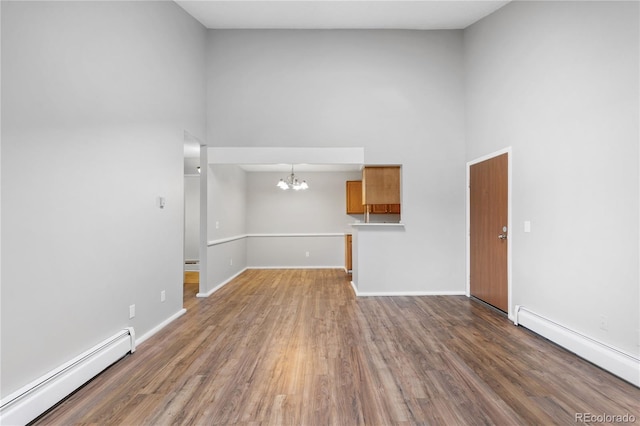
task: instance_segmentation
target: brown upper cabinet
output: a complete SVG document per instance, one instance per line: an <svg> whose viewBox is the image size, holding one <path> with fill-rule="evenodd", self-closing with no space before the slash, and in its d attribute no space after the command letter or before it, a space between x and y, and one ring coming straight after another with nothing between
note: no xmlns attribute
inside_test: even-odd
<svg viewBox="0 0 640 426"><path fill-rule="evenodd" d="M347 214L363 214L368 211L371 214L400 214L401 210L400 199L400 166L365 166L363 169L363 181L346 181L346 206Z"/></svg>
<svg viewBox="0 0 640 426"><path fill-rule="evenodd" d="M364 214L365 210L362 201L362 181L346 181L346 214Z"/></svg>
<svg viewBox="0 0 640 426"><path fill-rule="evenodd" d="M400 205L400 166L366 166L363 168L362 193L362 202L366 205L388 205L392 204L396 205Z"/></svg>

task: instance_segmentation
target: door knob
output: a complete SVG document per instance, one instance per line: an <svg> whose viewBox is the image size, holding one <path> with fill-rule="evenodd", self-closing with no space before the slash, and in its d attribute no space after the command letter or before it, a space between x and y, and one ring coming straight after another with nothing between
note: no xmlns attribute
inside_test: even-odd
<svg viewBox="0 0 640 426"><path fill-rule="evenodd" d="M502 240L503 240L507 239L507 235L505 234L502 234L498 235L498 238Z"/></svg>

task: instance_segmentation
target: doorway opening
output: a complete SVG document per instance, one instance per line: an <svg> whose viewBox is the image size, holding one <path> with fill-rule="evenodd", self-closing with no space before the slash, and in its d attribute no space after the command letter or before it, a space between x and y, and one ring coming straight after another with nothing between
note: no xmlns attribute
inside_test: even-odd
<svg viewBox="0 0 640 426"><path fill-rule="evenodd" d="M184 209L183 252L183 299L187 300L195 297L199 289L201 269L200 237L201 227L200 219L201 211L201 168L200 161L201 146L199 141L187 132L185 132L184 141Z"/></svg>

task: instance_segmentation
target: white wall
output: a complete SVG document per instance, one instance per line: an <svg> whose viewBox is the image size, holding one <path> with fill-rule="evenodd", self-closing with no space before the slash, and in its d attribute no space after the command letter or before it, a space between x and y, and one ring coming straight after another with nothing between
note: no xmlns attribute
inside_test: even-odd
<svg viewBox="0 0 640 426"><path fill-rule="evenodd" d="M199 174L197 168L200 164L200 158L198 157L185 157L184 162L184 174L186 175L195 176L199 176Z"/></svg>
<svg viewBox="0 0 640 426"><path fill-rule="evenodd" d="M173 2L2 2L2 219L1 392L4 397L129 325L134 327L139 337L182 310L183 156L184 130L204 138L204 59L205 29ZM166 209L158 209L157 196L167 197ZM136 317L129 321L130 304L136 304ZM160 290L166 290L166 302L160 303Z"/></svg>
<svg viewBox="0 0 640 426"><path fill-rule="evenodd" d="M200 291L205 295L247 267L344 267L344 234L352 231L348 224L362 219L362 215L349 216L345 212L345 181L361 178L361 172L309 172L298 174L309 182L310 188L307 192L281 191L275 184L287 173L246 172L236 165L211 164L208 170L208 224L210 244L208 248L208 277L205 288ZM320 235L294 236L289 234L316 234Z"/></svg>
<svg viewBox="0 0 640 426"><path fill-rule="evenodd" d="M246 174L240 167L233 165L209 165L207 173L208 237L210 244L207 250L207 276L205 289L201 287L200 292L205 294L226 281L247 267L246 254L246 239L240 239L218 244L214 242L244 235L246 234L247 189Z"/></svg>
<svg viewBox="0 0 640 426"><path fill-rule="evenodd" d="M346 180L361 180L361 171L354 172L296 172L296 176L307 181L311 189L304 191L282 190L275 185L280 179L286 177L288 173L254 172L247 174L247 232L253 234L288 233L325 233L350 232L348 224L354 222L358 216L361 221L363 215L346 215Z"/></svg>
<svg viewBox="0 0 640 426"><path fill-rule="evenodd" d="M198 170L200 164L200 160L199 156L194 157L190 156L184 158L184 211L184 260L200 260L200 229L201 225L200 221L201 205L200 207L201 187L201 176ZM199 264L195 265L185 265L185 270L198 271L200 266Z"/></svg>
<svg viewBox="0 0 640 426"><path fill-rule="evenodd" d="M248 173L247 196L247 232L252 235L258 234L270 236L250 237L248 243L248 265L252 267L275 267L279 266L302 267L344 267L344 234L353 232L348 223L363 219L362 215L346 215L346 180L361 180L361 172L355 172L295 172L298 177L307 181L311 189L304 191L282 190L275 185L280 179L286 177L287 173L276 173L258 172ZM340 234L342 235L287 236L287 234Z"/></svg>
<svg viewBox="0 0 640 426"><path fill-rule="evenodd" d="M513 250L513 302L593 338L631 353L638 354L639 316L639 206L639 38L637 2L514 2L465 30L465 60L467 99L467 161L507 146L513 147L513 225L511 231ZM607 318L608 332L600 328L601 315ZM524 220L531 221L531 233L523 233Z"/></svg>
<svg viewBox="0 0 640 426"><path fill-rule="evenodd" d="M208 240L217 240L232 237L246 233L247 189L247 173L238 166L232 165L209 165L208 174L208 215L209 219L208 234Z"/></svg>
<svg viewBox="0 0 640 426"><path fill-rule="evenodd" d="M371 291L421 290L430 291L463 291L465 287L465 186L463 61L462 31L276 31L210 30L208 39L207 104L208 141L210 146L286 147L364 147L366 164L403 164L403 219L407 230L395 240L387 258L389 271L394 271L394 280L371 283ZM381 237L380 247L386 243Z"/></svg>
<svg viewBox="0 0 640 426"><path fill-rule="evenodd" d="M184 229L184 260L199 260L200 222L200 176L189 175L184 177L185 220Z"/></svg>

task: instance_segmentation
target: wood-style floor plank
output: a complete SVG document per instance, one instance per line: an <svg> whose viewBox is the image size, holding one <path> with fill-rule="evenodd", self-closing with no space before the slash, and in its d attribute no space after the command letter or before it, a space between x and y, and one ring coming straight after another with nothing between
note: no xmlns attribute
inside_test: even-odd
<svg viewBox="0 0 640 426"><path fill-rule="evenodd" d="M137 352L119 361L38 420L37 425L443 425L575 424L575 413L622 415L629 413L640 421L640 390L530 332L509 322L505 317L471 298L453 296L356 298L343 270L248 270L207 299L196 299L197 284L185 284L184 305L188 312L137 348Z"/></svg>

